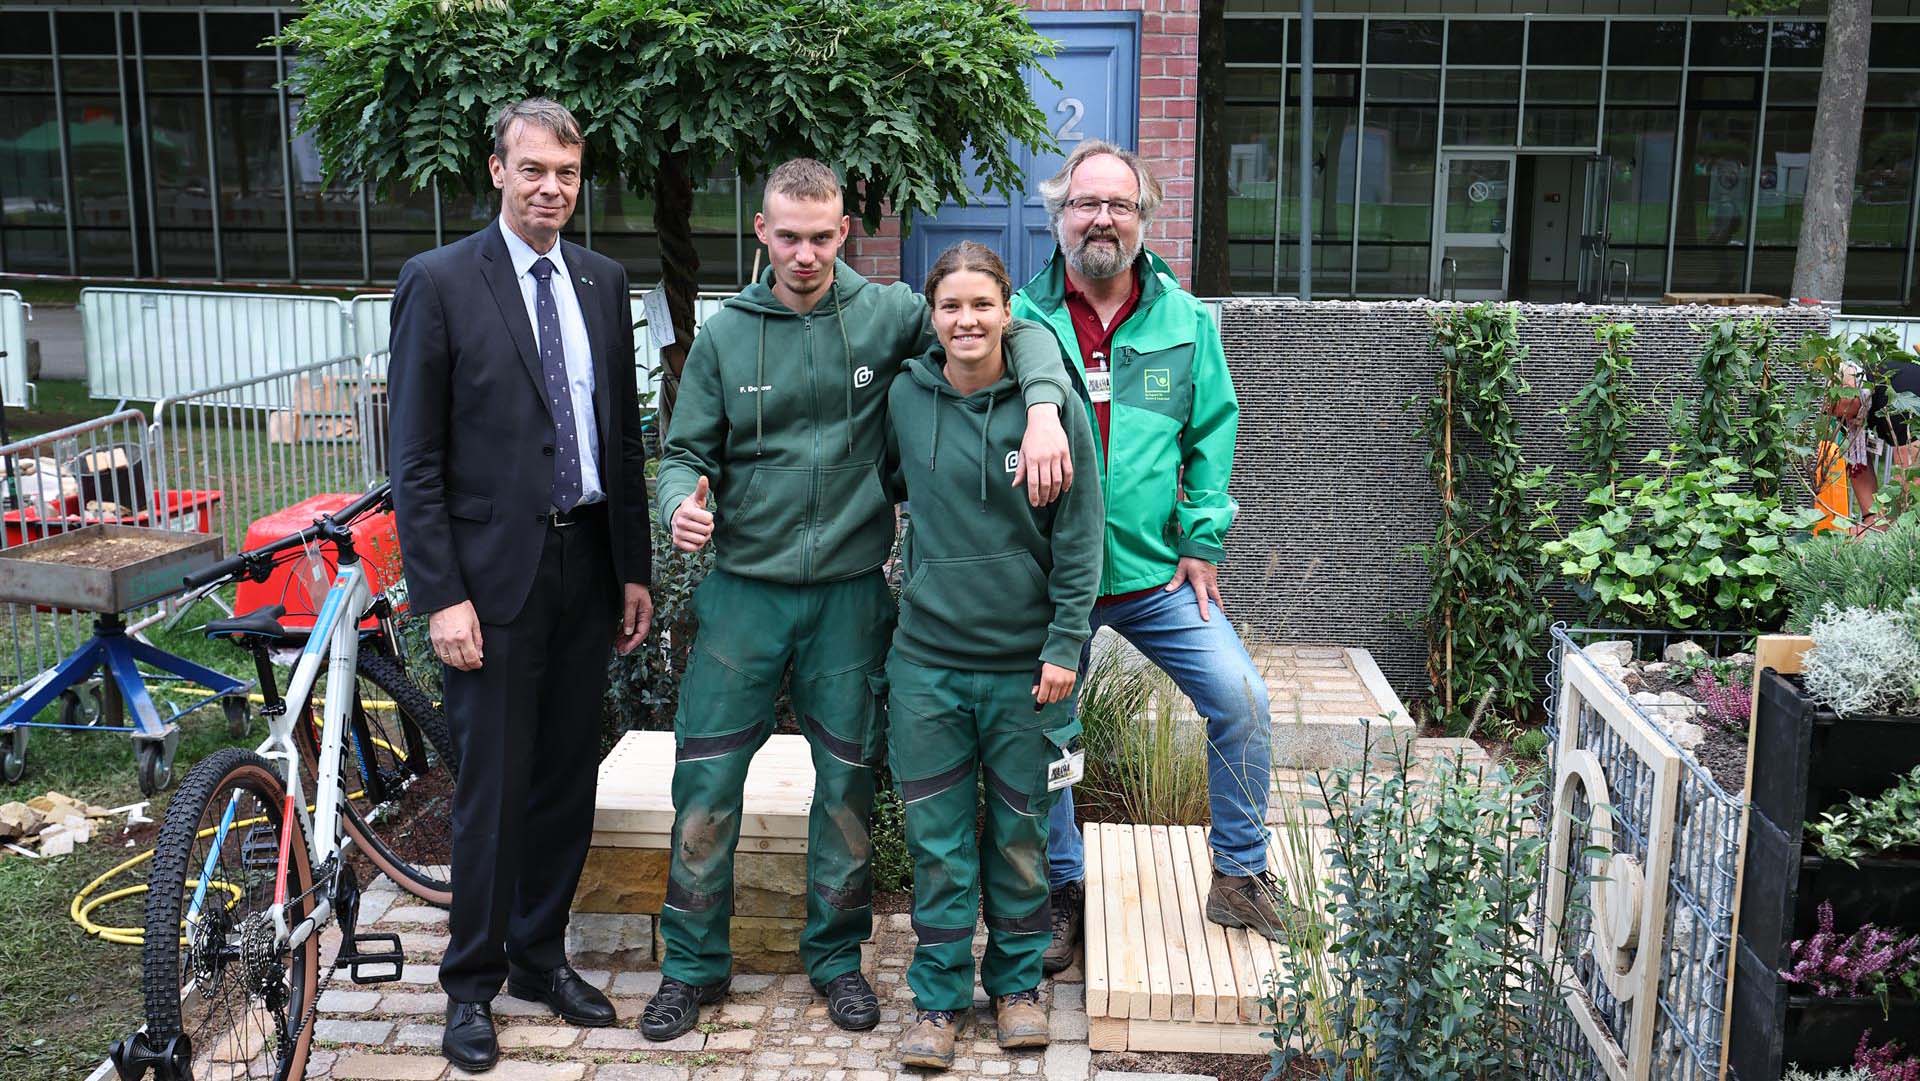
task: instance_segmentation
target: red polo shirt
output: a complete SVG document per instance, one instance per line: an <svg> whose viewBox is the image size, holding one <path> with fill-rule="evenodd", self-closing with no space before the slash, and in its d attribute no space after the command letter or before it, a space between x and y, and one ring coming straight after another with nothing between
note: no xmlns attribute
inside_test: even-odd
<svg viewBox="0 0 1920 1081"><path fill-rule="evenodd" d="M1084 368L1089 374L1090 390L1096 373L1110 373L1110 346L1115 333L1138 307L1141 291L1140 277L1137 271L1130 271L1131 288L1128 296L1109 323L1103 326L1090 300L1072 284L1071 276L1066 279L1065 302L1071 318ZM1092 402L1099 432L1103 458L1107 452L1110 423L1110 391ZM1095 602L1104 605L1154 593L1158 586L1123 594L1102 596Z"/></svg>
<svg viewBox="0 0 1920 1081"><path fill-rule="evenodd" d="M1128 296L1109 323L1103 326L1090 300L1074 286L1070 276L1066 279L1064 299L1074 328L1083 366L1088 373L1106 373L1110 371L1110 346L1115 333L1137 308L1141 292L1138 272L1130 270L1131 289ZM1103 456L1106 452L1110 422L1109 402L1106 395L1099 395L1092 404L1098 426Z"/></svg>

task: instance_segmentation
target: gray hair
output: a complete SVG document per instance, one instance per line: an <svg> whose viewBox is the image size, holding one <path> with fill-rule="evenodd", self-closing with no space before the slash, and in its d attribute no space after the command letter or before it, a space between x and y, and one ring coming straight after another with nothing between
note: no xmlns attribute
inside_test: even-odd
<svg viewBox="0 0 1920 1081"><path fill-rule="evenodd" d="M561 145L569 147L582 145L584 141L580 126L571 112L564 106L547 97L531 97L507 104L497 114L493 125L494 153L504 162L507 157L507 138L515 122L522 122L543 128L552 134Z"/></svg>
<svg viewBox="0 0 1920 1081"><path fill-rule="evenodd" d="M1119 158L1133 170L1138 185L1139 219L1143 230L1152 220L1163 199L1163 186L1134 152L1102 140L1085 139L1068 155L1058 172L1039 186L1054 234L1058 239L1058 224L1069 194L1072 176L1078 167L1093 156L1110 155Z"/></svg>

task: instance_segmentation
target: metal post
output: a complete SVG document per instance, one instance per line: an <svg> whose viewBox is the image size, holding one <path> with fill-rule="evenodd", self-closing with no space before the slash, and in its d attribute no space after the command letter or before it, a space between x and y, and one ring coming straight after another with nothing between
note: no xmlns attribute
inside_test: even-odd
<svg viewBox="0 0 1920 1081"><path fill-rule="evenodd" d="M49 10L53 89L61 169L62 198L64 206L64 223L69 273L75 275L79 274L78 257L76 188L73 178L70 132L67 116L64 88L64 75L57 20L53 12Z"/></svg>
<svg viewBox="0 0 1920 1081"><path fill-rule="evenodd" d="M1300 179L1299 293L1302 300L1312 300L1312 198L1314 178L1312 170L1314 69L1313 64L1313 0L1301 0L1301 98L1299 143Z"/></svg>
<svg viewBox="0 0 1920 1081"><path fill-rule="evenodd" d="M202 75L202 101L206 136L207 164L207 177L209 188L209 209L212 232L213 258L213 272L216 279L225 280L225 268L222 215L225 204L225 198L220 186L218 149L213 100L214 95L206 31L206 12L199 12L200 63Z"/></svg>

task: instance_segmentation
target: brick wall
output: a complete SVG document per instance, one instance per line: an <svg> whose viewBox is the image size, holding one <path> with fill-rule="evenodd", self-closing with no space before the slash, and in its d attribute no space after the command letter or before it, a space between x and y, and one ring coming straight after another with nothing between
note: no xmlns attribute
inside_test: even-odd
<svg viewBox="0 0 1920 1081"><path fill-rule="evenodd" d="M1029 9L1049 11L1141 11L1138 150L1166 188L1166 199L1147 235L1147 246L1166 260L1183 285L1191 282L1198 119L1198 0L1028 0ZM878 235L867 237L857 225L848 247L848 262L861 274L891 282L900 275L900 248L897 219L889 219Z"/></svg>
<svg viewBox="0 0 1920 1081"><path fill-rule="evenodd" d="M1408 621L1422 606L1431 584L1421 562L1405 548L1431 540L1439 512L1410 400L1434 393L1437 370L1429 302L1292 302L1228 301L1221 315L1222 337L1242 409L1231 490L1239 505L1221 577L1229 611L1236 623L1252 623L1256 637L1285 642L1327 642L1369 649L1403 700L1427 696L1422 636ZM1637 325L1634 391L1655 399L1624 459L1635 461L1666 441L1667 407L1676 393L1698 398L1693 363L1704 338L1689 325L1765 313L1777 319L1783 343L1826 330L1829 316L1818 310L1521 305L1520 341L1530 350L1519 371L1532 390L1515 404L1527 463L1576 468L1553 410L1588 382L1598 350L1589 320L1598 313ZM1581 610L1563 593L1554 616L1580 624Z"/></svg>

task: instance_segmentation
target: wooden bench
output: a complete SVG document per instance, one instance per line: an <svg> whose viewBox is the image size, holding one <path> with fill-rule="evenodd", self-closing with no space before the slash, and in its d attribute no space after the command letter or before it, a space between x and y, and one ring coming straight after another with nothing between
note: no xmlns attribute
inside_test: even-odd
<svg viewBox="0 0 1920 1081"><path fill-rule="evenodd" d="M674 813L670 796L676 746L671 732L626 733L600 765L592 843L574 902L567 949L576 962L587 966L632 968L651 964L659 958L657 917L665 898ZM805 921L807 827L813 796L813 767L806 739L797 735L773 735L755 756L749 770L735 870L735 895L731 940L738 972L801 972L797 940Z"/></svg>

